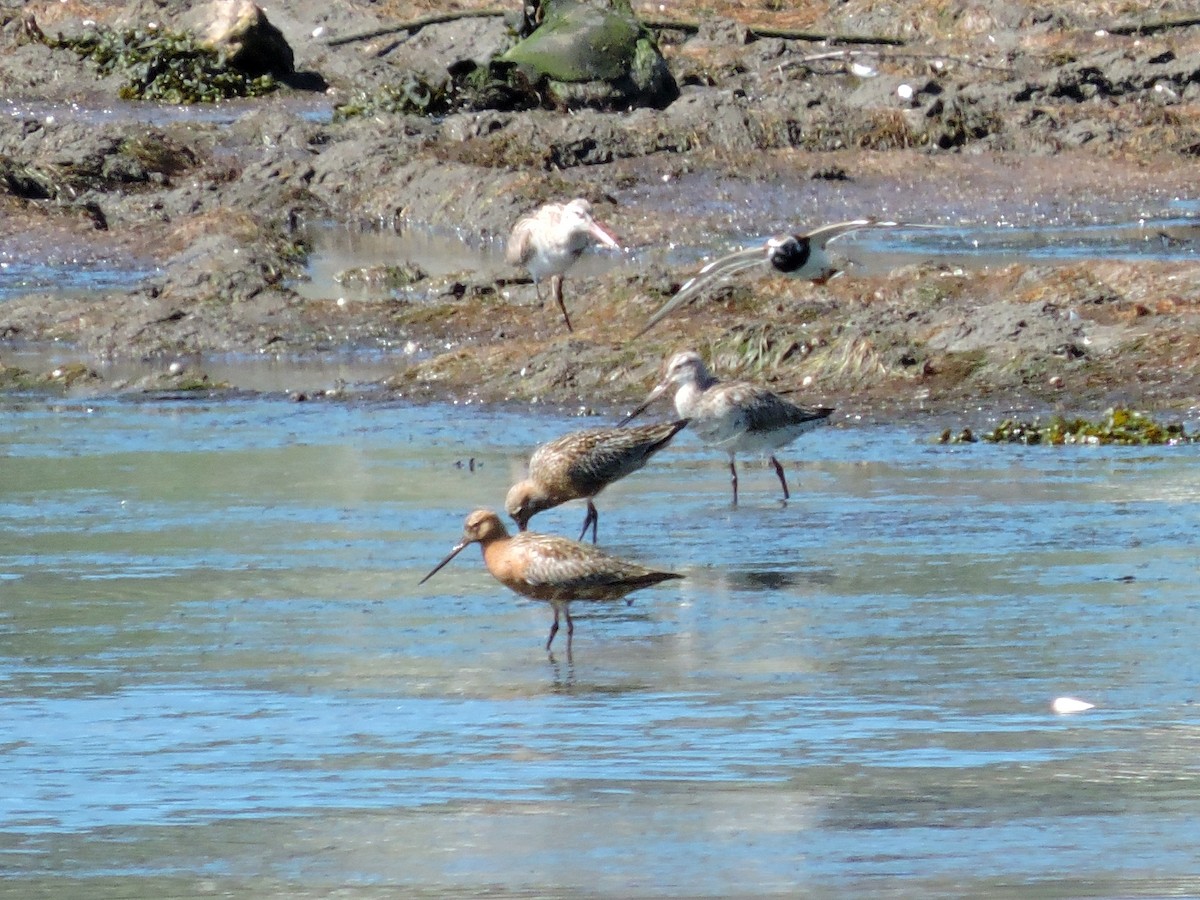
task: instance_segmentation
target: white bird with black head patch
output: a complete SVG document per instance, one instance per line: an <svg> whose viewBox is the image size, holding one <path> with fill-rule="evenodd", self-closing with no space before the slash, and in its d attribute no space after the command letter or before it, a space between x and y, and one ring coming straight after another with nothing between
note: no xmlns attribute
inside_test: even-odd
<svg viewBox="0 0 1200 900"><path fill-rule="evenodd" d="M784 234L773 236L761 244L725 255L707 264L692 278L683 284L673 297L653 315L635 337L643 335L670 313L719 282L739 272L760 265L768 266L777 273L822 284L842 270L825 250L828 244L841 237L867 228L928 228L937 226L913 225L891 221L879 221L873 218L864 218L827 225L802 234Z"/></svg>

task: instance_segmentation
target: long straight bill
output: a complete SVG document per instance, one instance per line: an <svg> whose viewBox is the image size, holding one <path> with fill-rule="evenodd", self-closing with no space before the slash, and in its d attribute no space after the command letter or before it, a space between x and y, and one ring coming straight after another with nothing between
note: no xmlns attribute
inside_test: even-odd
<svg viewBox="0 0 1200 900"><path fill-rule="evenodd" d="M440 562L425 576L418 582L418 585L423 584L444 567L459 553L469 544L464 541L454 546L447 556Z"/></svg>

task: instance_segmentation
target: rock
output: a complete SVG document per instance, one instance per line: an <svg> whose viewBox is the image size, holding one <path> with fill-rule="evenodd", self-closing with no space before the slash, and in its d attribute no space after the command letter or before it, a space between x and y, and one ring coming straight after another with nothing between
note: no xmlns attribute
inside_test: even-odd
<svg viewBox="0 0 1200 900"><path fill-rule="evenodd" d="M544 6L545 16L539 27L527 38L510 49L500 58L550 80L552 91L559 101L570 107L620 108L632 106L665 107L679 96L678 87L652 36L634 16L626 0L560 0Z"/></svg>
<svg viewBox="0 0 1200 900"><path fill-rule="evenodd" d="M267 74L283 77L294 73L294 52L279 29L270 23L262 9L250 0L219 0L203 10L207 26L201 26L204 44L224 54L230 66L254 77Z"/></svg>

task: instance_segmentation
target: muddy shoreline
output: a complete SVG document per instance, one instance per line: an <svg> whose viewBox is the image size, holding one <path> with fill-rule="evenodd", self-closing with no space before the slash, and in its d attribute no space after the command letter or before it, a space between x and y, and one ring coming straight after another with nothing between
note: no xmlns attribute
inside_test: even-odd
<svg viewBox="0 0 1200 900"><path fill-rule="evenodd" d="M762 235L871 214L953 226L1087 224L1179 215L1180 203L1196 202L1200 129L1200 27L1122 34L1086 4L1046 16L1019 7L993 14L966 7L944 19L857 4L801 6L792 18L812 31L898 34L903 47L880 48L754 37L752 14L708 23L695 34L661 31L658 40L683 92L667 109L457 113L438 119L386 114L332 122L332 105L359 91L503 46L508 37L502 18L464 19L425 29L388 50L383 38L330 47L329 38L420 16L418 6L303 2L266 10L296 52L297 68L320 74L327 91L295 90L194 112L116 102L114 82L80 60L22 38L18 12L5 13L0 47L1 157L13 172L55 173L67 189L39 199L12 179L0 182L0 258L7 262L103 259L149 272L126 286L79 292L37 289L0 299L0 358L4 390L91 393L241 389L236 359L366 358L371 373L351 391L358 396L550 404L562 408L612 409L642 395L665 355L689 345L708 355L720 373L758 378L858 416L878 418L1056 409L1087 413L1117 404L1186 415L1200 384L1200 263L1102 260L1054 265L1019 263L965 269L930 260L875 274L851 273L821 286L761 276L737 282L631 342L644 321L696 268L653 252L663 245L715 255ZM604 275L568 281L576 332L568 334L515 270L502 277L464 270L417 299L355 300L302 296L307 223L330 222L449 229L486 241L503 235L520 214L546 200L585 195L628 249L630 261ZM45 31L79 29L85 19L119 23L167 15L156 4L25 4ZM314 374L305 396L344 396L346 391ZM1165 3L1142 14L1159 22L1180 15ZM1186 229L1168 238L1186 244L1200 234Z"/></svg>

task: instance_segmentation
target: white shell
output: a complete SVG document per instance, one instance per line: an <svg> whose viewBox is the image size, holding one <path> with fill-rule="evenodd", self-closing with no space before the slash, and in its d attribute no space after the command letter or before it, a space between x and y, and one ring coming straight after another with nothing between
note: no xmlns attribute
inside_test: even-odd
<svg viewBox="0 0 1200 900"><path fill-rule="evenodd" d="M1094 708L1095 704L1074 698L1068 697L1058 697L1051 703L1051 708L1055 713L1062 714L1067 714L1080 712Z"/></svg>

